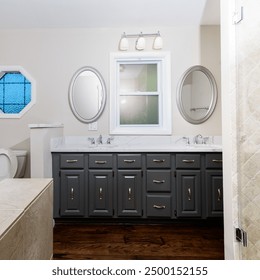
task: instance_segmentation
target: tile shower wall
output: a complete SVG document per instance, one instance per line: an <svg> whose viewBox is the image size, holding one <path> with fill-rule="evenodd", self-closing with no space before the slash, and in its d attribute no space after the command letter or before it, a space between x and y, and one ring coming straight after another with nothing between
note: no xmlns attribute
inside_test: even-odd
<svg viewBox="0 0 260 280"><path fill-rule="evenodd" d="M237 136L236 142L237 146L237 153L234 158L238 162L234 165L236 172L234 174L234 183L233 187L237 190L239 210L238 216L240 226L248 233L248 247L241 247L239 254L239 258L246 259L260 259L260 164L259 166L260 158L260 20L259 15L260 5L260 1L256 0L236 0L237 11L242 5L244 10L244 18L240 23L235 25L236 47L236 73L237 77L236 81L237 115L235 126L236 126Z"/></svg>

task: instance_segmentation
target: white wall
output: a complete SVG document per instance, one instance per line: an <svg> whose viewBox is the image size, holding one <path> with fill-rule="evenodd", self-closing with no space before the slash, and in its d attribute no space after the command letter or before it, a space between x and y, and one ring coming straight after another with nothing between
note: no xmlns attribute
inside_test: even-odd
<svg viewBox="0 0 260 280"><path fill-rule="evenodd" d="M105 109L98 122L98 132L88 131L88 126L78 121L71 112L68 102L68 89L71 77L80 68L84 66L93 66L103 75L108 91L109 89L109 53L117 51L120 37L123 32L136 33L141 31L131 28L127 29L116 28L118 29L54 29L0 30L0 65L21 65L36 80L36 105L20 119L0 119L0 147L28 147L29 132L28 123L48 123L59 122L64 124L64 135L109 134L109 98ZM206 32L198 27L172 27L162 28L158 27L142 30L147 33L160 31L164 41L164 51L171 50L172 68L172 83L173 135L194 135L198 133L205 135L221 135L220 101L218 105L216 111L208 121L201 125L193 125L188 123L183 119L178 111L176 103L176 93L178 82L185 70L190 67L201 63L210 69L220 84L220 65L211 59L217 56L215 50L211 51L213 47L218 46L219 35L219 28L213 27L208 27ZM203 61L201 54L201 43L203 47Z"/></svg>

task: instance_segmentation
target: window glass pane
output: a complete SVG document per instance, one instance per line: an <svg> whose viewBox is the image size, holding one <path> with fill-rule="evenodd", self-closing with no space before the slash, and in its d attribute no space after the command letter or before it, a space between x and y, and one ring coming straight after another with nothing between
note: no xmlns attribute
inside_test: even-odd
<svg viewBox="0 0 260 280"><path fill-rule="evenodd" d="M0 84L0 104L3 104L3 84ZM1 81L1 80L0 79L0 81Z"/></svg>
<svg viewBox="0 0 260 280"><path fill-rule="evenodd" d="M6 84L5 87L5 97L4 99L6 104L11 104L9 103L15 104L24 103L24 85L22 84Z"/></svg>
<svg viewBox="0 0 260 280"><path fill-rule="evenodd" d="M5 83L24 83L24 76L19 73L7 73L6 75L5 73L4 80L5 78Z"/></svg>
<svg viewBox="0 0 260 280"><path fill-rule="evenodd" d="M139 96L120 96L120 125L158 125L159 123L158 96L154 95L151 96L147 95L143 95Z"/></svg>
<svg viewBox="0 0 260 280"><path fill-rule="evenodd" d="M120 64L120 91L121 93L130 92L156 92L157 90L157 64Z"/></svg>
<svg viewBox="0 0 260 280"><path fill-rule="evenodd" d="M25 93L24 92L25 97L24 97L25 99L25 103L26 105L31 102L31 84L25 84L25 89L24 87Z"/></svg>
<svg viewBox="0 0 260 280"><path fill-rule="evenodd" d="M31 84L29 80L19 72L1 72L0 81L0 107L1 113L12 114L17 114L21 112L31 101Z"/></svg>
<svg viewBox="0 0 260 280"><path fill-rule="evenodd" d="M11 105L5 105L4 108L4 112L7 114L18 114L24 107L24 105L17 105L13 104Z"/></svg>

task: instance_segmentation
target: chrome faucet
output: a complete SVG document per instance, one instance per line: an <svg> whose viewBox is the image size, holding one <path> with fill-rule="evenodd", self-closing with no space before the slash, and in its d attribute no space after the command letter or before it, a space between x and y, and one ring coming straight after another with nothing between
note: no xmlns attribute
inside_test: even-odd
<svg viewBox="0 0 260 280"><path fill-rule="evenodd" d="M102 134L101 136L100 134L96 141L98 145L99 144L103 144Z"/></svg>
<svg viewBox="0 0 260 280"><path fill-rule="evenodd" d="M113 137L108 137L107 140L106 144L107 142L107 144L111 144L111 141L115 138Z"/></svg>
<svg viewBox="0 0 260 280"><path fill-rule="evenodd" d="M95 144L95 140L94 137L89 137L88 140L90 141L91 145L94 145Z"/></svg>
<svg viewBox="0 0 260 280"><path fill-rule="evenodd" d="M190 143L189 137L182 137L183 140L186 141L186 145L189 145Z"/></svg>
<svg viewBox="0 0 260 280"><path fill-rule="evenodd" d="M200 134L199 134L195 136L194 139L194 144L203 144L204 142L203 136Z"/></svg>

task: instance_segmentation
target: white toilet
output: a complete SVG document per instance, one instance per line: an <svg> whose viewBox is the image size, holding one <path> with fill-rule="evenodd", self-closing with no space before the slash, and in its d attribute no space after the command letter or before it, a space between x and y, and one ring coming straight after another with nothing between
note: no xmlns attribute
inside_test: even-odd
<svg viewBox="0 0 260 280"><path fill-rule="evenodd" d="M27 152L26 150L18 150L4 149L0 149L0 181L6 178L22 178L24 175L26 166Z"/></svg>

